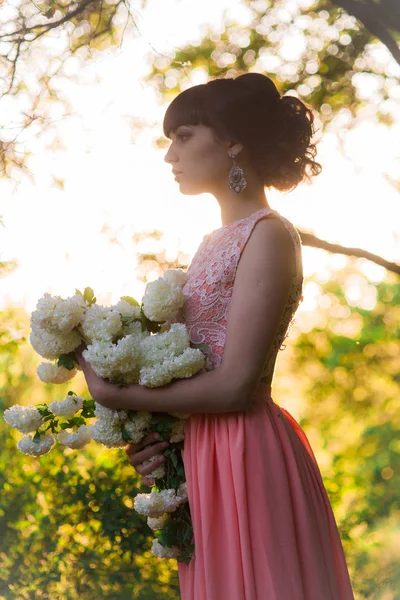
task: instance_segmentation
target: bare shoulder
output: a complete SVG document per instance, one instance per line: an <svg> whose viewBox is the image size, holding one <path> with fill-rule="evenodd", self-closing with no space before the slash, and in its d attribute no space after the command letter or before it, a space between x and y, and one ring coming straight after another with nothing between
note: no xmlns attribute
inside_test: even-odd
<svg viewBox="0 0 400 600"><path fill-rule="evenodd" d="M242 253L238 268L242 271L251 267L252 272L258 266L262 270L268 265L269 269L283 270L290 277L294 270L295 258L295 249L293 240L290 232L280 218L265 218L257 222Z"/></svg>
<svg viewBox="0 0 400 600"><path fill-rule="evenodd" d="M267 357L270 353L288 302L295 268L295 248L291 234L280 218L267 218L259 221L255 226L243 250L238 264L228 316L226 338L221 375L230 382L233 397L237 397L237 407L244 410L259 380Z"/></svg>

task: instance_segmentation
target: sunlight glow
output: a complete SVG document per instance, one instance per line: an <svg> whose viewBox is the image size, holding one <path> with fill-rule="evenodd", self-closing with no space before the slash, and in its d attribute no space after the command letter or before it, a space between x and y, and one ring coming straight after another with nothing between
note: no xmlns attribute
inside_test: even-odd
<svg viewBox="0 0 400 600"><path fill-rule="evenodd" d="M60 79L59 88L70 100L73 115L65 117L56 103L50 114L58 121L57 129L45 134L39 132L25 143L32 153L28 163L35 181L23 180L12 195L10 182L0 181L0 214L4 216L1 260L16 258L20 266L15 272L0 280L0 307L10 303L25 306L30 312L44 291L67 296L89 284L103 302L115 302L121 294L141 297L145 285L137 279L136 248L131 240L134 233L159 229L165 234L162 243L167 250L167 258L173 259L179 252L191 258L206 233L220 226L220 210L214 198L206 194L198 197L181 195L169 167L164 161L165 151L155 148L154 138L162 134L161 122L165 109L154 89L139 80L148 70L149 43L165 54L199 34L199 21L220 23L227 1L209 0L196 5L196 20L191 2L158 2L152 0L146 9L136 13L142 37L124 41L122 49L108 51L82 68L73 58L69 63L70 74L79 72L78 81ZM319 145L318 159L323 165L323 173L310 185L304 184L288 195L266 190L270 205L300 228L332 242L361 247L396 261L399 257L400 205L397 192L387 179L398 174L400 120L391 128L366 121L345 134L342 130L347 118L345 109L337 118L335 130L328 131ZM336 269L344 268L349 258L304 246L303 251L305 276L315 278L305 286L305 301L299 310L313 312L319 305L319 283L329 280ZM375 285L385 277L386 270L367 261L360 261L361 276L345 291L348 301L369 310L376 304ZM294 59L301 52L303 33L287 36L281 50ZM271 73L278 69L278 57L266 51L251 70L266 69ZM10 97L2 99L2 121L11 121L24 102L22 95L17 108ZM183 87L206 82L207 77L204 67L197 67L183 83ZM229 16L245 23L248 13L238 1L229 3ZM365 94L370 93L377 80L369 87L358 78ZM306 64L310 77L317 76L314 65ZM141 126L134 134L129 124L132 119ZM172 68L170 86L175 85Z"/></svg>

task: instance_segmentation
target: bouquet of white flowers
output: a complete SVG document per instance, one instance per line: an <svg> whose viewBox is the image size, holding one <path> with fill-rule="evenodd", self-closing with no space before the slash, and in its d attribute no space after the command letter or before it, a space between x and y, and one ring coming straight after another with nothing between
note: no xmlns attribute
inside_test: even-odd
<svg viewBox="0 0 400 600"><path fill-rule="evenodd" d="M42 382L63 383L73 378L80 367L74 352L83 342L87 345L83 355L97 375L119 385L139 384L149 387L160 387L177 378L186 378L204 369L205 357L199 346L191 345L185 324L173 322L186 299L182 290L187 277L180 269L166 270L163 277L147 285L141 305L132 297L124 297L115 305L108 307L97 305L92 288L87 288L66 299L45 294L39 301L31 316L31 343L36 352L49 361L39 364L37 372ZM130 442L137 443L149 432L156 431L171 444L164 454L166 462L150 473L155 483L150 494L138 494L135 499L135 510L148 518L148 524L155 532L152 550L156 556L189 562L193 551L192 540L193 536L181 450L183 446L185 420L190 415L117 410L106 408L90 399L83 399L71 391L64 400L30 407L15 405L5 411L4 418L8 424L26 435L16 444L23 453L38 456L48 453L57 440L60 444L75 449L81 449L93 439L109 448L122 447Z"/></svg>

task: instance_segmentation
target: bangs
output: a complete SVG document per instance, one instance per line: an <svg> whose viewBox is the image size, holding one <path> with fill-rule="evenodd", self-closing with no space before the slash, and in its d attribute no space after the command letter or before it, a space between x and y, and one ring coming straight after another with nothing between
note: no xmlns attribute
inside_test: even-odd
<svg viewBox="0 0 400 600"><path fill-rule="evenodd" d="M206 84L200 84L181 92L171 103L168 107L163 120L163 132L166 137L170 139L170 134L180 126L187 125L200 125L211 126L210 117L210 113L208 106L206 89Z"/></svg>

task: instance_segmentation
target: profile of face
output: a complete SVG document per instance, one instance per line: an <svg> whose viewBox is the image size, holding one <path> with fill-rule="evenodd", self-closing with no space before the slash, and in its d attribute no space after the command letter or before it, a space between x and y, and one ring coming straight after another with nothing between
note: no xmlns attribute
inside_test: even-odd
<svg viewBox="0 0 400 600"><path fill-rule="evenodd" d="M214 193L227 185L229 171L232 165L231 154L237 155L242 148L241 144L224 140L219 140L210 127L201 124L197 125L181 125L174 131L170 133L171 143L164 159L170 165L179 185L182 194L193 195L204 193Z"/></svg>

